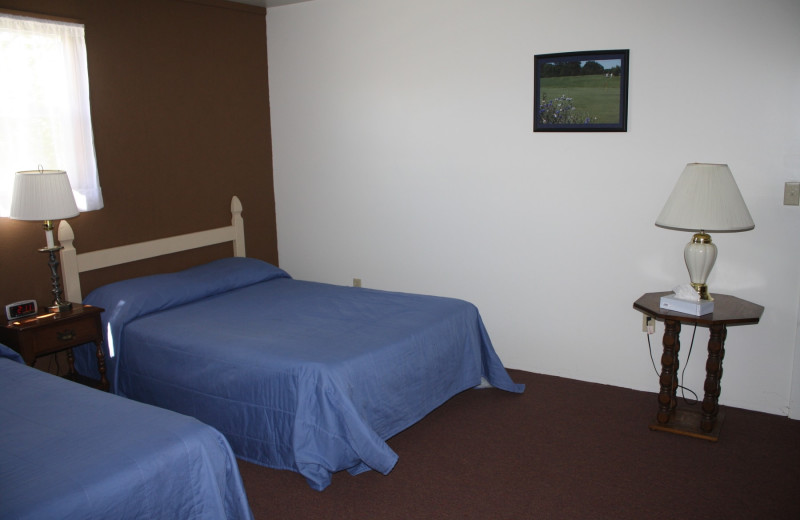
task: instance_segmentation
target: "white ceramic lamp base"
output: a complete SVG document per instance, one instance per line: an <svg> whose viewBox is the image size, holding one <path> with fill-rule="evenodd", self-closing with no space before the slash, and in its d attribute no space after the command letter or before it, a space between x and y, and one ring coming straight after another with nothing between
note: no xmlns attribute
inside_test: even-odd
<svg viewBox="0 0 800 520"><path fill-rule="evenodd" d="M706 283L709 275L715 263L717 255L717 248L711 241L711 236L701 231L693 236L691 241L685 246L684 253L684 258L690 277L691 284L699 294L701 300L714 300L709 294Z"/></svg>

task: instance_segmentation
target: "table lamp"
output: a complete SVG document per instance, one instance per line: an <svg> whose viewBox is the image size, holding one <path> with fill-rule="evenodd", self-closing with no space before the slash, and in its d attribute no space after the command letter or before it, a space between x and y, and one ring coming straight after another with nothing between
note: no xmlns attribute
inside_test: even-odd
<svg viewBox="0 0 800 520"><path fill-rule="evenodd" d="M689 163L685 168L655 223L656 226L675 230L696 232L684 250L684 259L689 272L691 285L697 292L701 300L714 300L709 294L706 282L716 260L717 248L712 242L709 232L736 232L754 229L754 223L731 172L726 164Z"/></svg>
<svg viewBox="0 0 800 520"><path fill-rule="evenodd" d="M15 176L10 215L11 219L30 221L43 221L47 246L38 250L48 254L54 300L48 308L51 312L60 312L71 308L71 303L62 301L58 269L59 263L56 252L63 248L54 244L53 233L53 220L63 219L75 216L79 213L66 171L55 170L18 171Z"/></svg>

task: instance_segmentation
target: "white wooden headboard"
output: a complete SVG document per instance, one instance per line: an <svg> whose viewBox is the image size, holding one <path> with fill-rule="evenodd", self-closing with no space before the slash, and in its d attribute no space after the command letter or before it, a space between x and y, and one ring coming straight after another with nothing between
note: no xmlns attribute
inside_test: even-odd
<svg viewBox="0 0 800 520"><path fill-rule="evenodd" d="M231 202L231 225L224 227L191 233L111 248L78 254L73 244L74 232L66 220L61 220L58 229L58 241L63 248L60 252L62 274L65 301L82 303L82 296L80 282L80 273L140 260L217 244L227 242L233 242L233 255L239 257L245 257L244 223L241 216L242 206L237 196L233 196Z"/></svg>

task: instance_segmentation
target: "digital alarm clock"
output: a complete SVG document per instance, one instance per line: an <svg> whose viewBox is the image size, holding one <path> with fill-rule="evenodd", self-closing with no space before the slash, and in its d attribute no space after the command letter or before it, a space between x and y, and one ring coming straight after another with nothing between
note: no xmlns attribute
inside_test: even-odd
<svg viewBox="0 0 800 520"><path fill-rule="evenodd" d="M6 318L10 321L25 317L36 315L38 311L37 301L32 299L30 300L24 300L8 304L5 307Z"/></svg>

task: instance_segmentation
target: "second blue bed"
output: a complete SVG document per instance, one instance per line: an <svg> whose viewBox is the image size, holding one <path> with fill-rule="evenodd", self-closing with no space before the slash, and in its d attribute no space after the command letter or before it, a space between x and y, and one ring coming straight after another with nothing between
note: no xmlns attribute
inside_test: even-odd
<svg viewBox="0 0 800 520"><path fill-rule="evenodd" d="M177 273L126 280L94 290L83 302L103 307L112 388L121 395L193 416L223 432L238 457L260 464L300 472L315 490L329 486L332 473L345 469L354 474L370 469L389 474L398 457L384 441L410 426L457 393L479 385L483 381L510 392L522 392L524 388L511 380L492 346L476 306L462 300L353 288L294 280L283 270L255 259L229 258ZM95 361L88 350L79 362L81 371L92 370Z"/></svg>

